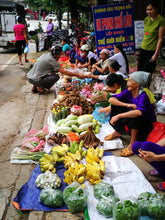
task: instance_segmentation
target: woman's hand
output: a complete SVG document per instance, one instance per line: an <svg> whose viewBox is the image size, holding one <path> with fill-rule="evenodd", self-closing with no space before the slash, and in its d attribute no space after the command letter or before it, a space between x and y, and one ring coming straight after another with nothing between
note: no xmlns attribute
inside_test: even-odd
<svg viewBox="0 0 165 220"><path fill-rule="evenodd" d="M157 60L157 56L154 54L151 59L151 62L155 62Z"/></svg>
<svg viewBox="0 0 165 220"><path fill-rule="evenodd" d="M139 150L139 156L144 160L148 162L155 161L156 161L156 156L158 156L154 153L149 151Z"/></svg>
<svg viewBox="0 0 165 220"><path fill-rule="evenodd" d="M134 109L135 110L137 106L135 105L137 104L126 104L126 107L129 108Z"/></svg>
<svg viewBox="0 0 165 220"><path fill-rule="evenodd" d="M115 125L116 122L120 119L120 115L119 114L115 116L113 116L110 120L110 124Z"/></svg>
<svg viewBox="0 0 165 220"><path fill-rule="evenodd" d="M99 114L100 113L104 112L104 108L99 108L101 109L98 109Z"/></svg>

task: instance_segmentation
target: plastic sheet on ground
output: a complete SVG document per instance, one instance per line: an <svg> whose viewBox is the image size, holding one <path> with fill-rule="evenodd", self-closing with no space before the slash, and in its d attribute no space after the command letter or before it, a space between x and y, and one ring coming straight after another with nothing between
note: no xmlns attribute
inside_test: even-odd
<svg viewBox="0 0 165 220"><path fill-rule="evenodd" d="M95 135L101 140L99 141L104 142L104 145L102 147L105 149L103 150L107 150L120 149L124 147L122 143L122 140L119 138L114 139L116 140L109 141L105 141L104 138L106 135L111 134L114 130L114 128L108 123L110 122L105 122L107 123L103 123L98 134ZM52 117L52 115L50 114L48 118L49 132L51 134L55 133L57 131L56 126L57 125L53 122ZM48 152L50 151L49 146L46 145L45 151Z"/></svg>
<svg viewBox="0 0 165 220"><path fill-rule="evenodd" d="M60 210L64 211L68 211L67 205L59 208L52 208L47 206L43 204L39 201L41 189L37 188L35 182L35 181L39 174L41 174L40 168L38 164L32 172L29 181L25 184L22 187L17 194L17 195L13 202L12 203L17 209L22 210L27 210L46 211L51 211L55 210L60 211ZM63 163L59 164L58 164L56 168L56 172L60 178L62 182L61 186L59 189L63 191L67 184L63 182L64 177L64 173L65 169Z"/></svg>
<svg viewBox="0 0 165 220"><path fill-rule="evenodd" d="M111 134L114 130L114 129L109 123L109 122L106 123L102 124L102 126L100 128L100 132L97 134L95 135L101 140L99 141L104 142L103 149L104 147L104 151L105 150L120 149L124 147L122 143L122 140L119 138L117 138L113 140L109 141L105 141L104 138L107 135Z"/></svg>
<svg viewBox="0 0 165 220"><path fill-rule="evenodd" d="M52 208L47 206L43 204L39 201L41 189L37 188L35 182L35 181L39 174L41 174L40 168L38 164L32 172L29 181L23 185L17 194L15 199L14 199L12 203L17 209L22 210L26 210L45 211L68 211L68 209L66 205L62 206L64 207L56 208ZM56 170L57 175L60 177L62 183L59 189L63 191L67 185L67 184L63 182L65 169L63 163L61 163L57 165ZM104 155L112 155L112 153L110 152L104 152Z"/></svg>
<svg viewBox="0 0 165 220"><path fill-rule="evenodd" d="M115 194L122 202L125 200L130 200L134 203L140 194L140 193L148 191L148 192L155 193L155 191L150 183L149 183L140 170L129 158L124 158L113 156L107 156L103 157L103 161L105 161L106 170L105 175L103 181L113 185L115 193ZM111 220L114 218L105 218L103 215L99 214L97 210L96 211L96 206L98 202L93 193L93 186L88 183L90 182L86 181L85 184L89 193L88 196L88 210L89 216L91 220L95 219L96 220L107 220L107 219Z"/></svg>

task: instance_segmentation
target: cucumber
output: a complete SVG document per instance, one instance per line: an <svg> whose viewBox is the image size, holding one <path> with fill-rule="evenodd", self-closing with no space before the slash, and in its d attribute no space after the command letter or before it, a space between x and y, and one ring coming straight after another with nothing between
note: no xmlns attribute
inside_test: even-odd
<svg viewBox="0 0 165 220"><path fill-rule="evenodd" d="M89 126L91 126L92 124L93 128L95 127L95 123L89 122L91 123L86 123L79 126L80 131L82 132L83 131L87 131Z"/></svg>
<svg viewBox="0 0 165 220"><path fill-rule="evenodd" d="M69 120L64 123L65 125L70 127L71 126L74 124L77 124L77 120Z"/></svg>
<svg viewBox="0 0 165 220"><path fill-rule="evenodd" d="M72 131L72 128L71 127L63 126L59 126L58 128L57 126L57 131L60 133L67 133Z"/></svg>
<svg viewBox="0 0 165 220"><path fill-rule="evenodd" d="M79 116L78 118L78 122L80 125L83 124L87 123L92 122L94 118L93 115L89 114L87 114L85 115Z"/></svg>
<svg viewBox="0 0 165 220"><path fill-rule="evenodd" d="M67 121L70 120L75 120L79 118L75 115L68 115L65 120Z"/></svg>
<svg viewBox="0 0 165 220"><path fill-rule="evenodd" d="M74 124L70 127L72 127L73 131L80 133L80 131L79 127Z"/></svg>
<svg viewBox="0 0 165 220"><path fill-rule="evenodd" d="M65 122L65 119L61 119L57 121L57 126L61 126L60 125Z"/></svg>

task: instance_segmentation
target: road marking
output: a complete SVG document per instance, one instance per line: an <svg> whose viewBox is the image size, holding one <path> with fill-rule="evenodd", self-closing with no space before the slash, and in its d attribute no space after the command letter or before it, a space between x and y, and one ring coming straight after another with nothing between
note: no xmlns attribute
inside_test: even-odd
<svg viewBox="0 0 165 220"><path fill-rule="evenodd" d="M12 59L16 59L14 58L18 55L16 54L10 58L6 63L7 64L5 64L0 67L0 71L2 71L14 60Z"/></svg>

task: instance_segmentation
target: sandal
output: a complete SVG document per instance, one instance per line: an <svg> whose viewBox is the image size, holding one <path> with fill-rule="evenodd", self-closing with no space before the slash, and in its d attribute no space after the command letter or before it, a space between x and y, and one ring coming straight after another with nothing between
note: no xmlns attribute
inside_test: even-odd
<svg viewBox="0 0 165 220"><path fill-rule="evenodd" d="M37 88L37 92L41 95L42 94L47 94L49 92L42 87L38 87L40 88Z"/></svg>
<svg viewBox="0 0 165 220"><path fill-rule="evenodd" d="M24 63L28 63L29 61L29 59L28 59L24 61L26 62Z"/></svg>
<svg viewBox="0 0 165 220"><path fill-rule="evenodd" d="M113 133L108 135L104 137L104 140L108 141L113 140L117 138L120 138L121 136L122 135L117 132L115 133L116 132Z"/></svg>
<svg viewBox="0 0 165 220"><path fill-rule="evenodd" d="M133 155L133 152L127 148L124 148L124 149L120 151L120 155L124 157L127 157Z"/></svg>
<svg viewBox="0 0 165 220"><path fill-rule="evenodd" d="M156 189L160 191L165 191L165 182L161 182L157 184L156 185Z"/></svg>
<svg viewBox="0 0 165 220"><path fill-rule="evenodd" d="M37 93L37 87L35 86L33 86L31 91L34 93Z"/></svg>
<svg viewBox="0 0 165 220"><path fill-rule="evenodd" d="M159 175L160 174L156 171L158 170L151 170L147 173L151 176L158 177Z"/></svg>

